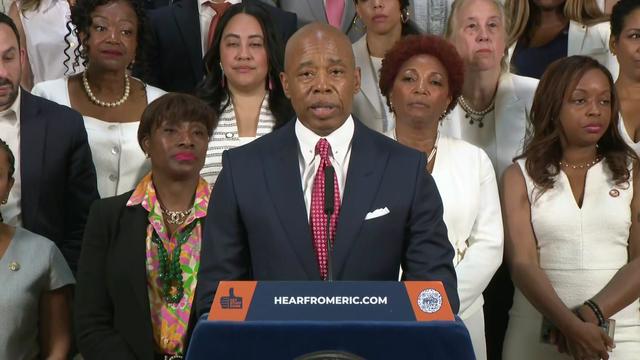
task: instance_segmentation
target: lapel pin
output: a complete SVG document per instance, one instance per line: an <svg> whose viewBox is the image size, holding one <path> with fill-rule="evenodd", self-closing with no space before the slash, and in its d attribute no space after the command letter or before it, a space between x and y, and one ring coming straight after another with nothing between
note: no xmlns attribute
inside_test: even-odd
<svg viewBox="0 0 640 360"><path fill-rule="evenodd" d="M14 271L14 272L19 270L20 268L20 264L17 262L14 261L10 263L8 267L10 269L8 270Z"/></svg>

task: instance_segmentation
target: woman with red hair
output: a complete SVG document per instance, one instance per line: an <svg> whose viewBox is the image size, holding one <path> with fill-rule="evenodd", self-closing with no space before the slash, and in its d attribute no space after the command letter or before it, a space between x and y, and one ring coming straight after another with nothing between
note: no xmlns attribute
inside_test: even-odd
<svg viewBox="0 0 640 360"><path fill-rule="evenodd" d="M455 250L454 264L458 280L458 291L460 299L460 315L470 332L476 358L487 359L484 331L483 299L482 294L502 260L503 232L496 179L491 161L483 150L469 143L439 134L440 122L454 107L461 92L464 76L463 63L453 45L439 37L410 35L397 42L386 55L383 61L380 78L380 88L395 119L396 127L385 134L404 144L425 153L428 159L426 171L430 172L436 183L442 199L449 240Z"/></svg>

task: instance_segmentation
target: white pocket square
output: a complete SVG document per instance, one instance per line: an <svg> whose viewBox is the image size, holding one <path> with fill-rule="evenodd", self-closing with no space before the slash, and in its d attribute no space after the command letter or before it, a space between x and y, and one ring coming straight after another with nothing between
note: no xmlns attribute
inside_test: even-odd
<svg viewBox="0 0 640 360"><path fill-rule="evenodd" d="M386 215L390 213L389 209L386 207L382 208L380 208L366 214L368 215L365 216L365 220L368 220L380 217Z"/></svg>

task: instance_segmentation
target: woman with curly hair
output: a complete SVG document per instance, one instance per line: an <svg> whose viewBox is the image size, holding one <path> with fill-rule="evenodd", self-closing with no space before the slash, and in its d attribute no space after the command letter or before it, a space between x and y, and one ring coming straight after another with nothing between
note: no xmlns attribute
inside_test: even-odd
<svg viewBox="0 0 640 360"><path fill-rule="evenodd" d="M137 134L140 117L147 104L165 93L128 75L128 70L134 61L143 62L145 16L142 2L137 0L78 0L71 10L71 23L81 43L80 58L86 70L80 74L41 83L34 87L32 93L75 109L83 115L97 175L100 197L114 196L132 190L145 173L149 172L149 162L137 144ZM70 66L75 70L80 62L77 58Z"/></svg>
<svg viewBox="0 0 640 360"><path fill-rule="evenodd" d="M448 237L455 251L454 264L458 281L458 292L460 300L460 316L469 330L475 354L477 359L487 359L484 329L483 300L482 293L501 263L503 248L503 230L496 178L491 161L483 150L467 142L440 134L440 123L455 106L462 89L464 76L463 63L455 48L445 40L439 37L410 35L397 42L387 53L383 60L380 77L380 90L388 100L388 105L395 118L396 128L386 133L401 143L425 153L427 157L427 168L436 182L444 207L444 220L447 227Z"/></svg>
<svg viewBox="0 0 640 360"><path fill-rule="evenodd" d="M526 141L523 155L505 171L502 190L505 225L506 257L516 289L503 351L503 359L608 359L611 355L617 360L636 359L640 352L640 199L637 155L623 142L618 129L618 101L611 75L605 67L590 57L573 56L554 62L545 72L537 89L531 113L532 132ZM602 329L615 326L615 341Z"/></svg>

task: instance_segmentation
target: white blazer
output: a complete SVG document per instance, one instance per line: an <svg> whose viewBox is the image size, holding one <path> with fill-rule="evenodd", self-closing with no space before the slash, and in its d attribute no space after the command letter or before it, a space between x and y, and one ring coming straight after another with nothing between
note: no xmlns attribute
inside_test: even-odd
<svg viewBox="0 0 640 360"><path fill-rule="evenodd" d="M385 109L381 106L387 106L385 98L381 104L380 97L381 95L379 85L376 81L369 56L365 35L355 42L352 46L355 58L355 65L360 68L361 76L361 88L354 98L352 113L362 122L370 128L379 132L383 132L384 113ZM380 74L377 74L378 79Z"/></svg>
<svg viewBox="0 0 640 360"><path fill-rule="evenodd" d="M617 60L612 54L609 49L610 25L608 21L589 26L574 21L570 21L568 37L568 43L567 56L582 55L592 57L608 69L611 73L614 80L617 78L619 69ZM510 47L508 54L509 63L517 42Z"/></svg>
<svg viewBox="0 0 640 360"><path fill-rule="evenodd" d="M493 167L489 158L482 149L465 141L442 135L438 142L438 147L432 174L443 202L443 219L446 225L449 239L455 251L454 261L458 282L458 290L460 301L460 317L464 320L470 318L478 311L482 311L483 299L482 293L488 285L502 261L503 253L503 227L500 203L496 179ZM395 139L395 129L385 134Z"/></svg>
<svg viewBox="0 0 640 360"><path fill-rule="evenodd" d="M495 99L495 124L496 150L497 158L491 160L499 180L503 172L512 162L513 158L522 152L527 125L527 119L538 83L537 79L515 75L510 73L505 73L500 76ZM458 104L450 114L443 120L441 132L446 135L468 141L462 137L462 126L470 126L465 118L465 112Z"/></svg>

